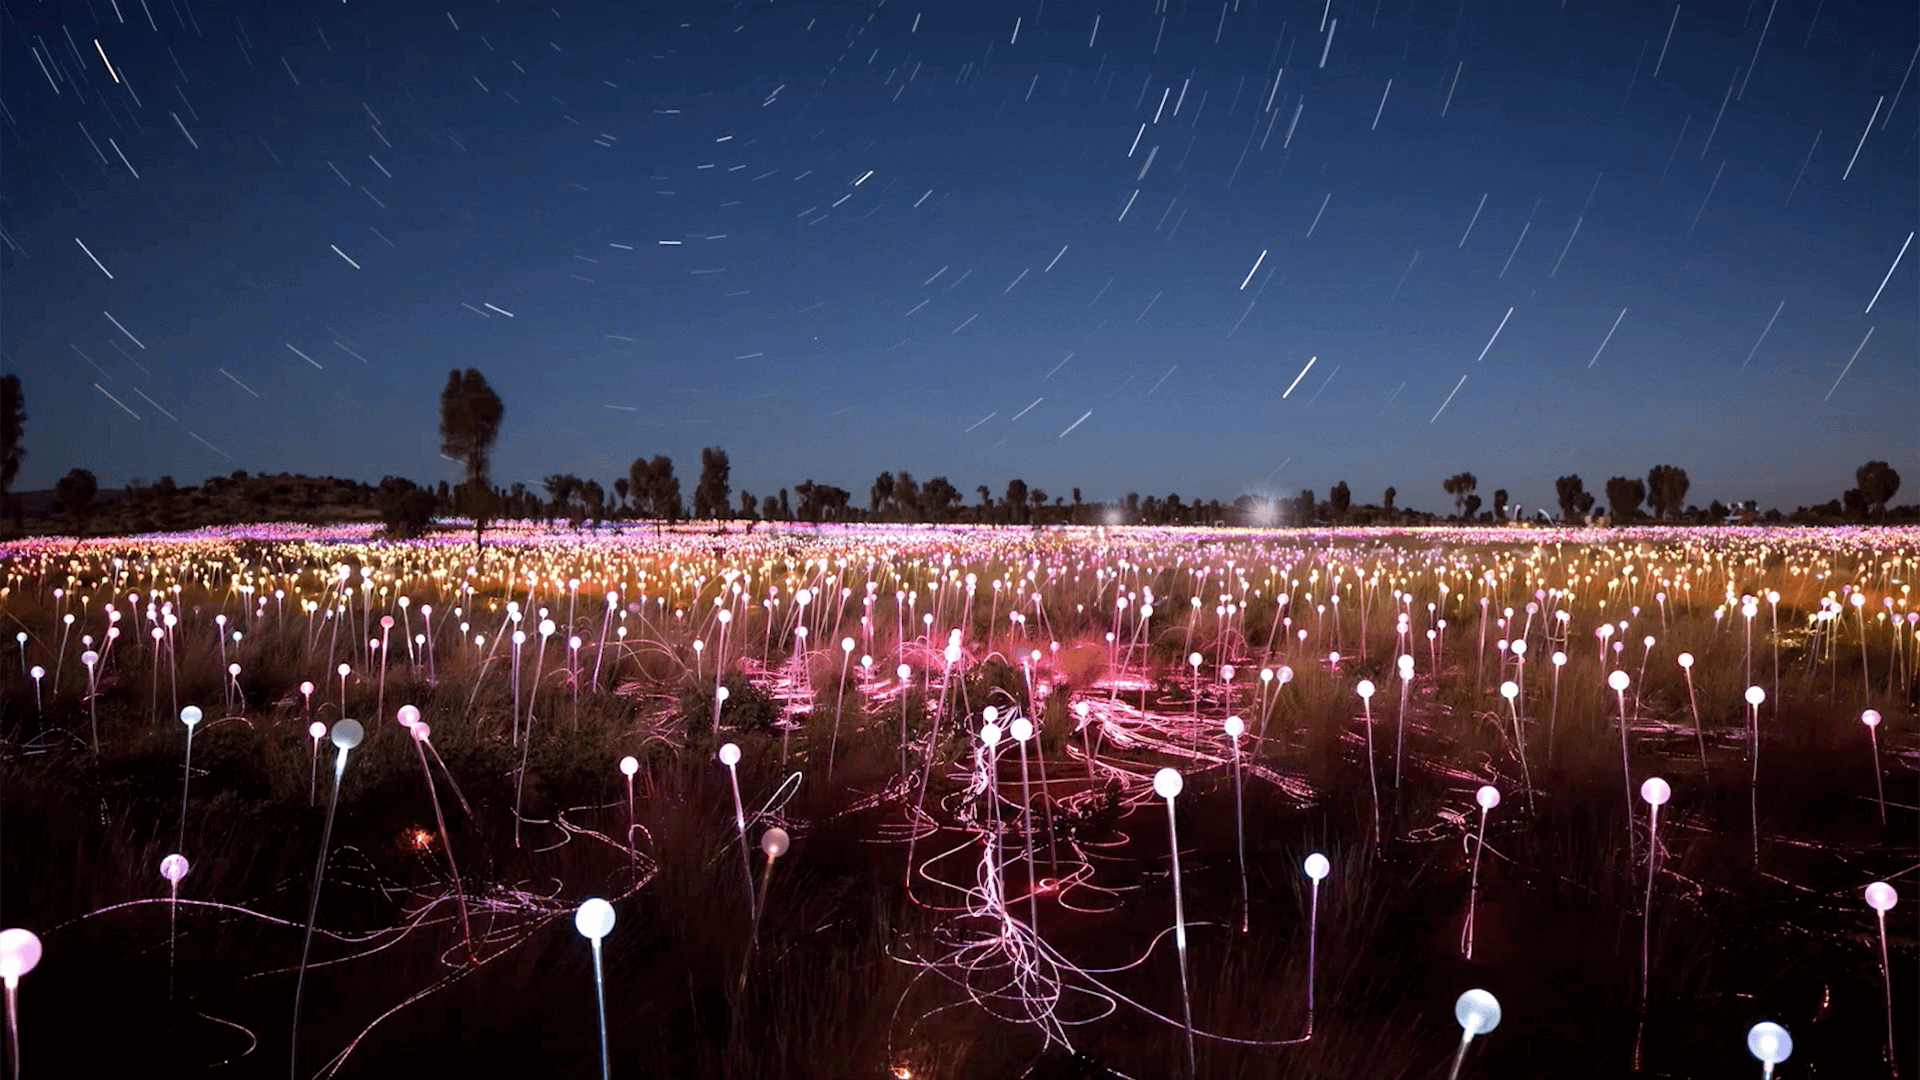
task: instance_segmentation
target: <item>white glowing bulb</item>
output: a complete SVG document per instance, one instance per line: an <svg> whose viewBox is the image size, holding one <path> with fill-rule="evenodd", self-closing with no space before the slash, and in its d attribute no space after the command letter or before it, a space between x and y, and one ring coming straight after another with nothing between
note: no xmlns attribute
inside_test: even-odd
<svg viewBox="0 0 1920 1080"><path fill-rule="evenodd" d="M1896 891L1891 885L1883 881L1877 881L1868 885L1864 893L1867 904L1878 912L1884 913L1892 908L1897 901Z"/></svg>
<svg viewBox="0 0 1920 1080"><path fill-rule="evenodd" d="M604 899L596 897L584 901L576 911L575 924L577 931L583 936L596 943L608 935L615 924L615 912L611 905Z"/></svg>
<svg viewBox="0 0 1920 1080"><path fill-rule="evenodd" d="M1616 670L1608 676L1608 685L1617 692L1624 692L1630 682L1630 678L1624 670Z"/></svg>
<svg viewBox="0 0 1920 1080"><path fill-rule="evenodd" d="M1500 792L1491 785L1484 785L1477 790L1475 797L1477 804L1484 810L1490 810L1498 806L1501 800Z"/></svg>
<svg viewBox="0 0 1920 1080"><path fill-rule="evenodd" d="M1330 872L1330 863L1325 855L1317 852L1311 854L1305 859L1303 868L1305 873L1313 880L1317 882L1327 877Z"/></svg>
<svg viewBox="0 0 1920 1080"><path fill-rule="evenodd" d="M722 764L731 768L737 765L741 758L740 748L732 742L728 742L721 747L718 753L718 758Z"/></svg>
<svg viewBox="0 0 1920 1080"><path fill-rule="evenodd" d="M1756 685L1748 688L1745 693L1745 699L1750 705L1758 707L1765 699L1766 694L1764 689Z"/></svg>
<svg viewBox="0 0 1920 1080"><path fill-rule="evenodd" d="M1660 777L1651 777L1641 784L1640 793L1643 800L1655 807L1663 805L1669 801L1671 794L1670 784Z"/></svg>
<svg viewBox="0 0 1920 1080"><path fill-rule="evenodd" d="M1502 696L1507 700L1512 701L1517 697L1519 690L1518 684L1510 680L1502 683L1500 690Z"/></svg>
<svg viewBox="0 0 1920 1080"><path fill-rule="evenodd" d="M1689 652L1681 652L1677 658L1678 665L1685 669L1690 669L1694 663L1694 656Z"/></svg>
<svg viewBox="0 0 1920 1080"><path fill-rule="evenodd" d="M1356 689L1357 694L1364 699L1370 699L1373 695L1375 691L1375 687L1372 681L1363 679L1357 684Z"/></svg>
<svg viewBox="0 0 1920 1080"><path fill-rule="evenodd" d="M638 772L639 764L638 759L630 755L622 758L619 764L619 769L625 776L630 777L634 776Z"/></svg>
<svg viewBox="0 0 1920 1080"><path fill-rule="evenodd" d="M1245 728L1244 721L1237 715L1227 717L1224 725L1227 735L1231 738L1237 740L1243 733Z"/></svg>
<svg viewBox="0 0 1920 1080"><path fill-rule="evenodd" d="M1184 783L1181 774L1176 770L1170 767L1159 769L1155 775L1153 784L1156 794L1163 798L1171 800L1179 795L1183 789Z"/></svg>

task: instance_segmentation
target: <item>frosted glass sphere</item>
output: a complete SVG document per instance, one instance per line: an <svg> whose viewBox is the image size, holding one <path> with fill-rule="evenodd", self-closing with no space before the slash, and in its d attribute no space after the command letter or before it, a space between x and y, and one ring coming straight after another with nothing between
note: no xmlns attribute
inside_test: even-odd
<svg viewBox="0 0 1920 1080"><path fill-rule="evenodd" d="M1880 713L1877 710L1869 709L1863 712L1861 717L1862 723L1871 728L1877 727L1882 718Z"/></svg>
<svg viewBox="0 0 1920 1080"><path fill-rule="evenodd" d="M326 725L322 722L318 721L314 721L309 725L308 732L309 736L316 741L325 736L327 731Z"/></svg>
<svg viewBox="0 0 1920 1080"><path fill-rule="evenodd" d="M783 828L773 827L764 832L760 844L762 850L770 859L777 858L785 854L790 846L790 836Z"/></svg>
<svg viewBox="0 0 1920 1080"><path fill-rule="evenodd" d="M718 753L718 757L721 763L729 767L736 766L741 758L741 750L736 744L730 742L722 745Z"/></svg>
<svg viewBox="0 0 1920 1080"><path fill-rule="evenodd" d="M990 748L996 746L1001 737L1001 729L997 723L987 722L981 732L981 738L984 744Z"/></svg>
<svg viewBox="0 0 1920 1080"><path fill-rule="evenodd" d="M1309 855L1304 862L1304 872L1313 880L1317 882L1327 877L1330 872L1330 862L1323 854L1315 852Z"/></svg>
<svg viewBox="0 0 1920 1080"><path fill-rule="evenodd" d="M1156 794L1163 798L1171 800L1179 795L1183 789L1184 783L1181 774L1170 766L1159 770L1155 775L1153 784Z"/></svg>
<svg viewBox="0 0 1920 1080"><path fill-rule="evenodd" d="M203 718L203 711L197 706L190 705L183 708L180 713L180 720L191 728Z"/></svg>
<svg viewBox="0 0 1920 1080"><path fill-rule="evenodd" d="M1024 743L1031 739L1034 733L1032 724L1026 717L1020 717L1012 721L1010 728L1012 736L1019 742Z"/></svg>
<svg viewBox="0 0 1920 1080"><path fill-rule="evenodd" d="M1364 699L1370 699L1373 695L1375 691L1375 686L1371 680L1361 680L1356 687L1356 692Z"/></svg>
<svg viewBox="0 0 1920 1080"><path fill-rule="evenodd" d="M601 898L595 897L584 901L576 911L575 920L575 927L581 935L591 940L597 941L605 937L612 930L615 920L615 914L611 904Z"/></svg>
<svg viewBox="0 0 1920 1080"><path fill-rule="evenodd" d="M1519 691L1518 684L1510 680L1502 683L1500 690L1502 697L1512 702L1517 696Z"/></svg>
<svg viewBox="0 0 1920 1080"><path fill-rule="evenodd" d="M1630 678L1624 670L1616 670L1608 676L1608 685L1617 692L1622 692L1629 686Z"/></svg>
<svg viewBox="0 0 1920 1080"><path fill-rule="evenodd" d="M360 744L364 736L364 729L356 719L342 719L334 724L331 730L331 740L336 747L343 750L351 750Z"/></svg>
<svg viewBox="0 0 1920 1080"><path fill-rule="evenodd" d="M999 715L998 709L994 706L988 705L982 711L982 716L984 721L989 724L996 723Z"/></svg>
<svg viewBox="0 0 1920 1080"><path fill-rule="evenodd" d="M1671 794L1670 784L1660 777L1651 777L1641 785L1640 792L1641 796L1646 802L1655 807L1663 805L1669 801Z"/></svg>
<svg viewBox="0 0 1920 1080"><path fill-rule="evenodd" d="M1225 730L1230 738L1238 739L1244 732L1245 726L1243 720L1237 716L1229 716L1225 722Z"/></svg>
<svg viewBox="0 0 1920 1080"><path fill-rule="evenodd" d="M1785 1028L1771 1022L1761 1022L1751 1028L1747 1037L1747 1047L1754 1058L1769 1064L1779 1064L1788 1059L1792 1050L1792 1038Z"/></svg>
<svg viewBox="0 0 1920 1080"><path fill-rule="evenodd" d="M1757 706L1765 700L1766 695L1764 689L1758 686L1750 686L1745 693L1745 699L1750 705Z"/></svg>
<svg viewBox="0 0 1920 1080"><path fill-rule="evenodd" d="M1694 663L1694 658L1690 652L1681 652L1677 659L1680 666L1684 669L1690 669Z"/></svg>
<svg viewBox="0 0 1920 1080"><path fill-rule="evenodd" d="M1478 789L1475 796L1477 804L1484 810L1490 810L1498 806L1501 800L1500 792L1491 785L1485 785Z"/></svg>
<svg viewBox="0 0 1920 1080"><path fill-rule="evenodd" d="M1877 911L1883 913L1891 909L1897 901L1897 895L1895 889L1886 882L1874 882L1865 889L1865 898L1870 907Z"/></svg>
<svg viewBox="0 0 1920 1080"><path fill-rule="evenodd" d="M730 692L728 688L722 686L716 689L716 702L723 703L730 698Z"/></svg>
<svg viewBox="0 0 1920 1080"><path fill-rule="evenodd" d="M418 722L409 729L412 738L417 742L425 742L429 740L431 733L429 725L424 722Z"/></svg>
<svg viewBox="0 0 1920 1080"><path fill-rule="evenodd" d="M1502 1016L1501 1006L1492 994L1482 989L1472 989L1462 994L1456 1001L1455 1015L1463 1030L1472 1035L1484 1034L1497 1028Z"/></svg>
<svg viewBox="0 0 1920 1080"><path fill-rule="evenodd" d="M17 979L34 969L43 954L40 939L30 931L18 928L0 930L0 977L10 981Z"/></svg>
<svg viewBox="0 0 1920 1080"><path fill-rule="evenodd" d="M420 722L420 712L416 706L410 704L401 706L396 714L398 722L404 727L412 728Z"/></svg>
<svg viewBox="0 0 1920 1080"><path fill-rule="evenodd" d="M639 768L639 763L636 757L631 756L627 756L622 758L619 764L620 771L626 776L631 777L635 775Z"/></svg>
<svg viewBox="0 0 1920 1080"><path fill-rule="evenodd" d="M81 656L82 663L90 668L99 661L99 654L95 651L89 650L84 652Z"/></svg>
<svg viewBox="0 0 1920 1080"><path fill-rule="evenodd" d="M310 681L302 681L299 688L302 695L310 696L313 692L315 688L314 684Z"/></svg>
<svg viewBox="0 0 1920 1080"><path fill-rule="evenodd" d="M188 860L183 856L177 853L168 855L162 860L159 868L161 876L172 884L177 885L187 874L190 868Z"/></svg>

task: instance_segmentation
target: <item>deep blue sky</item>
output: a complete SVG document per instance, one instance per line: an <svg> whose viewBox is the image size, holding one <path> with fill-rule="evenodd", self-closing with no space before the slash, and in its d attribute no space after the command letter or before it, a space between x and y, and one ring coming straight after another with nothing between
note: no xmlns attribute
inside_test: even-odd
<svg viewBox="0 0 1920 1080"><path fill-rule="evenodd" d="M883 468L1001 490L1014 475L1055 494L1221 497L1350 483L1359 502L1394 484L1402 506L1446 507L1441 478L1464 468L1527 505L1551 504L1554 476L1577 471L1590 488L1670 462L1691 472L1690 502L1752 498L1786 507L1838 497L1862 461L1885 458L1920 490L1920 251L1908 250L1870 313L1864 311L1920 217L1920 88L1913 70L1920 20L1912 2L1609 3L1287 3L486 4L94 1L8 4L0 28L4 370L21 375L29 404L23 489L85 465L107 486L169 473L184 484L236 468L434 481L456 473L437 453L437 397L450 366L481 368L507 406L493 474L503 484L567 470L611 482L635 455L670 454L690 491L702 445L725 447L738 489L764 494L809 478L865 493Z"/></svg>

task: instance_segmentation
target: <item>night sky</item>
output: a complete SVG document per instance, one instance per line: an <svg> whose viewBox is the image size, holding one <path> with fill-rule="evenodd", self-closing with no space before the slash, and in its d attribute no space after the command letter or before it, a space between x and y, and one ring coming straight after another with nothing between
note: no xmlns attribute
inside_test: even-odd
<svg viewBox="0 0 1920 1080"><path fill-rule="evenodd" d="M866 495L881 469L945 476L967 495L1017 476L1053 495L1219 497L1351 484L1355 499L1450 510L1441 479L1463 469L1527 506L1552 505L1554 476L1577 471L1591 490L1665 462L1690 471L1689 503L1752 498L1785 508L1839 497L1863 461L1886 459L1920 490L1920 252L1904 249L1920 216L1920 18L1914 4L1755 0L1751 3L1265 3L505 4L15 0L0 25L4 370L22 376L28 415L22 490L84 465L107 487L169 473L184 485L229 470L457 480L438 450L438 395L450 366L481 368L507 408L492 475L499 485L570 471L610 484L636 455L669 454L690 492L702 445L730 452L733 487L763 495L810 478Z"/></svg>

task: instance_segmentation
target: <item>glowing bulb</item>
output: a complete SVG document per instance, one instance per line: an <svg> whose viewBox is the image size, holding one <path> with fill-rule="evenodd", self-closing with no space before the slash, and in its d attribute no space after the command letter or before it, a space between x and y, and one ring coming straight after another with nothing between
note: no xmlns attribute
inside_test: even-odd
<svg viewBox="0 0 1920 1080"><path fill-rule="evenodd" d="M1224 726L1226 732L1229 737L1236 740L1244 733L1245 728L1244 721L1238 716L1231 716L1226 719Z"/></svg>
<svg viewBox="0 0 1920 1080"><path fill-rule="evenodd" d="M1022 743L1029 741L1034 733L1032 723L1026 717L1020 717L1013 720L1010 726L1010 731L1015 740Z"/></svg>
<svg viewBox="0 0 1920 1080"><path fill-rule="evenodd" d="M396 715L397 721L404 727L411 729L420 723L420 711L416 706L409 704L400 707Z"/></svg>
<svg viewBox="0 0 1920 1080"><path fill-rule="evenodd" d="M364 736L364 729L356 719L342 719L334 724L331 730L331 741L340 750L351 750L360 744Z"/></svg>
<svg viewBox="0 0 1920 1080"><path fill-rule="evenodd" d="M1304 871L1308 877L1317 882L1327 877L1330 872L1330 863L1326 856L1320 853L1316 852L1309 855L1304 862Z"/></svg>
<svg viewBox="0 0 1920 1080"><path fill-rule="evenodd" d="M1499 805L1501 798L1499 791L1491 785L1484 785L1477 790L1475 798L1478 805L1484 810L1489 811Z"/></svg>
<svg viewBox="0 0 1920 1080"><path fill-rule="evenodd" d="M1881 715L1877 710L1869 709L1863 712L1861 716L1861 722L1870 728L1877 727L1881 721Z"/></svg>
<svg viewBox="0 0 1920 1080"><path fill-rule="evenodd" d="M1502 1015L1501 1008L1496 998L1490 993L1481 989L1470 989L1457 999L1455 1010L1456 1019L1468 1035L1483 1034L1494 1030L1500 1022Z"/></svg>
<svg viewBox="0 0 1920 1080"><path fill-rule="evenodd" d="M1660 777L1652 777L1643 782L1640 789L1641 798L1652 806L1657 807L1664 805L1669 801L1671 794L1670 784Z"/></svg>
<svg viewBox="0 0 1920 1080"><path fill-rule="evenodd" d="M1375 691L1375 685L1369 680L1361 680L1356 687L1357 694L1364 699L1370 699L1373 695Z"/></svg>
<svg viewBox="0 0 1920 1080"><path fill-rule="evenodd" d="M190 869L188 861L184 856L176 853L168 855L160 862L160 875L171 884L176 885L186 876Z"/></svg>
<svg viewBox="0 0 1920 1080"><path fill-rule="evenodd" d="M1751 1055L1757 1059L1770 1065L1776 1065L1789 1059L1792 1049L1792 1037L1783 1027L1771 1022L1761 1022L1751 1027L1747 1039L1747 1046Z"/></svg>
<svg viewBox="0 0 1920 1080"><path fill-rule="evenodd" d="M997 707L989 705L982 709L983 721L989 724L993 724L997 721L999 714Z"/></svg>
<svg viewBox="0 0 1920 1080"><path fill-rule="evenodd" d="M1184 783L1181 774L1176 770L1170 767L1160 769L1155 775L1153 785L1155 793L1165 799L1171 800L1178 796L1183 789Z"/></svg>
<svg viewBox="0 0 1920 1080"><path fill-rule="evenodd" d="M1512 701L1517 697L1519 690L1518 684L1510 680L1502 683L1500 690L1502 696L1507 700Z"/></svg>
<svg viewBox="0 0 1920 1080"><path fill-rule="evenodd" d="M790 849L790 836L784 829L777 827L771 827L763 834L760 845L762 850L771 860L782 856Z"/></svg>
<svg viewBox="0 0 1920 1080"><path fill-rule="evenodd" d="M1608 686L1618 692L1624 692L1630 682L1630 677L1622 670L1616 670L1608 676Z"/></svg>
<svg viewBox="0 0 1920 1080"><path fill-rule="evenodd" d="M615 920L615 913L610 903L601 898L595 897L584 901L576 911L575 924L577 931L584 937L596 942L608 935L613 927Z"/></svg>
<svg viewBox="0 0 1920 1080"><path fill-rule="evenodd" d="M197 706L190 705L183 708L180 713L180 720L190 728L200 722L203 717L203 711Z"/></svg>
<svg viewBox="0 0 1920 1080"><path fill-rule="evenodd" d="M1878 912L1884 913L1892 908L1898 899L1895 889L1889 883L1878 881L1868 885L1864 893L1867 904Z"/></svg>
<svg viewBox="0 0 1920 1080"><path fill-rule="evenodd" d="M1744 696L1748 704L1756 707L1764 701L1766 696L1765 690L1761 687L1757 686L1750 686L1746 691Z"/></svg>
<svg viewBox="0 0 1920 1080"><path fill-rule="evenodd" d="M622 758L619 764L619 769L625 776L630 777L634 776L638 771L639 767L639 763L636 757L630 755Z"/></svg>
<svg viewBox="0 0 1920 1080"><path fill-rule="evenodd" d="M43 954L40 939L30 931L18 928L0 931L0 979L4 979L9 985L34 969Z"/></svg>
<svg viewBox="0 0 1920 1080"><path fill-rule="evenodd" d="M1685 669L1690 669L1694 663L1694 656L1689 652L1681 652L1677 658L1678 665Z"/></svg>
<svg viewBox="0 0 1920 1080"><path fill-rule="evenodd" d="M1000 740L1002 733L1000 726L996 723L989 721L982 727L981 738L984 744L990 748L995 747Z"/></svg>
<svg viewBox="0 0 1920 1080"><path fill-rule="evenodd" d="M308 728L308 733L310 737L316 741L325 736L327 732L326 725L320 721L313 721Z"/></svg>

